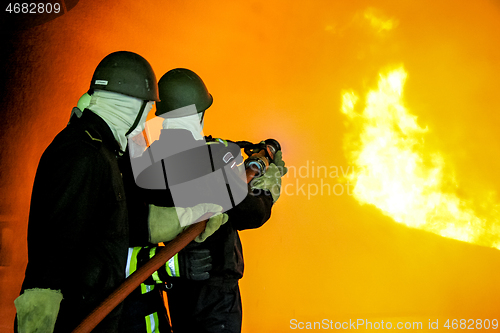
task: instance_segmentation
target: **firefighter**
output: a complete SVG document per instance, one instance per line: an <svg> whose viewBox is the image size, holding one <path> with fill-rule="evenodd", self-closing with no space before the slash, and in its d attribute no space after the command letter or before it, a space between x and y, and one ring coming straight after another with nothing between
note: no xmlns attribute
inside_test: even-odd
<svg viewBox="0 0 500 333"><path fill-rule="evenodd" d="M28 262L20 296L14 301L17 312L15 326L17 331L25 333L38 332L70 332L112 291L125 279L127 253L130 242L128 211L122 176L118 161L127 147L127 139L143 131L147 115L155 101L159 101L156 77L149 63L138 54L125 51L110 53L98 64L92 78L89 91L91 98L86 111L80 116L72 116L69 125L58 134L42 155L37 169L32 193L28 227ZM172 223L168 217L173 209L163 209L156 207L153 214L148 214L141 228L147 230L148 238L161 239ZM95 328L94 332L118 332L121 309L119 305ZM173 223L179 223L179 219L174 219Z"/></svg>
<svg viewBox="0 0 500 333"><path fill-rule="evenodd" d="M154 102L159 100L155 75L149 63L141 56L132 52L120 51L108 55L98 65L92 78L90 89L94 91L92 111L84 113L80 119L73 118L70 124L58 134L42 155L36 174L32 193L28 227L28 263L20 296L15 301L17 313L17 328L19 332L69 332L111 291L124 280L126 256L128 245L128 224L124 190L117 159L126 148L127 137L141 131L148 113ZM115 332L121 308L117 308L96 328L96 332Z"/></svg>
<svg viewBox="0 0 500 333"><path fill-rule="evenodd" d="M143 161L135 163L139 169L135 174L137 185L150 189L143 194L148 202L160 206L189 206L204 202L209 202L221 205L230 219L202 243L194 242L189 246L193 249L207 250L212 260L208 278L198 280L182 277L172 277L170 281L171 288L167 290L169 308L174 333L191 332L241 332L242 309L238 281L243 275L243 253L238 231L260 227L270 218L272 206L279 196L279 185L283 174L279 172L270 172L265 179L248 186L244 180L244 172L240 148L233 143L219 139L206 141L201 133L203 127L205 111L211 106L213 99L201 78L191 70L179 68L167 72L158 83L161 102L156 104L156 115L164 118L160 139L149 147L150 151L142 155L147 159L154 155L157 162L159 152L166 158L149 166ZM222 187L216 186L221 183L208 180L209 171L223 170ZM286 170L279 151L274 162L279 166L271 163L271 168ZM191 184L196 179L195 186L191 185L192 191L183 191L178 188L184 184ZM164 171L167 179L161 181ZM208 189L203 186L210 182ZM230 192L228 197L223 191Z"/></svg>

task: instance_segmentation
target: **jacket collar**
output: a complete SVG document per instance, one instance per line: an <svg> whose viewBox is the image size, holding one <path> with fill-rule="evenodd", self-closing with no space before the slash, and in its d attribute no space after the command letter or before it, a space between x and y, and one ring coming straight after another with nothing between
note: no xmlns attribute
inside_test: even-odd
<svg viewBox="0 0 500 333"><path fill-rule="evenodd" d="M107 148L119 155L120 147L107 123L100 117L88 109L86 109L76 123L86 130L88 130L93 136L97 135L99 138Z"/></svg>

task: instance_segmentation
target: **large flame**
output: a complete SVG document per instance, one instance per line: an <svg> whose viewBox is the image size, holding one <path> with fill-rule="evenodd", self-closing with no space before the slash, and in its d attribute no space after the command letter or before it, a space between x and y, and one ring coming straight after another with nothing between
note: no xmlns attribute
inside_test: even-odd
<svg viewBox="0 0 500 333"><path fill-rule="evenodd" d="M470 205L454 193L453 189L457 187L457 183L449 174L444 172L446 165L441 153L427 153L424 147L424 137L428 129L420 127L417 123L417 117L409 113L403 104L402 95L406 74L403 67L390 72L386 75L380 75L378 90L370 91L366 97L364 110L356 113L355 108L358 98L354 92L343 92L342 112L348 117L351 130L347 135L344 148L349 162L355 166L357 172L347 176L348 180L355 185L353 195L361 203L373 204L395 220L408 226L426 230L447 237L475 244L500 248L500 228L495 213L489 219L478 217ZM490 208L498 213L498 205L490 203Z"/></svg>

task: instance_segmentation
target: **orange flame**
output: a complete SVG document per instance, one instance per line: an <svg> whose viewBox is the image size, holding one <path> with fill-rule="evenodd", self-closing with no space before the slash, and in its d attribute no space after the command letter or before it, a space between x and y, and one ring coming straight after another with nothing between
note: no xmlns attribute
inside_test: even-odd
<svg viewBox="0 0 500 333"><path fill-rule="evenodd" d="M364 111L357 113L355 109L358 98L354 92L343 92L342 112L346 115L353 130L347 134L344 148L349 162L355 166L357 171L347 176L348 180L355 185L353 195L361 204L373 204L397 222L413 227L432 232L442 236L480 245L496 247L500 249L500 229L497 216L487 219L478 217L469 204L455 194L444 190L445 181L449 181L449 175L444 173L445 161L440 153L432 153L425 152L424 137L428 129L420 127L417 123L417 117L409 113L403 104L402 95L407 74L402 67L384 75L380 74L377 90L370 91L366 97ZM498 205L489 202L492 210L498 212ZM457 181L450 179L456 188Z"/></svg>

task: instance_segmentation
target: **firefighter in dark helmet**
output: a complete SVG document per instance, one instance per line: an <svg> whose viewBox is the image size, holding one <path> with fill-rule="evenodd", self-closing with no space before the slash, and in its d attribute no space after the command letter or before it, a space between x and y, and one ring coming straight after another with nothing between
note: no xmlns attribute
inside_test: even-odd
<svg viewBox="0 0 500 333"><path fill-rule="evenodd" d="M129 236L128 220L123 183L117 160L126 148L127 138L141 132L144 128L146 117L154 102L159 100L155 75L149 63L141 56L132 52L120 51L109 54L97 66L91 81L92 98L89 108L80 118L73 117L69 125L59 133L45 151L40 159L33 186L28 226L28 263L20 296L15 301L17 316L16 328L20 332L69 332L114 289L124 280ZM95 332L116 332L121 310L119 306L96 327Z"/></svg>

